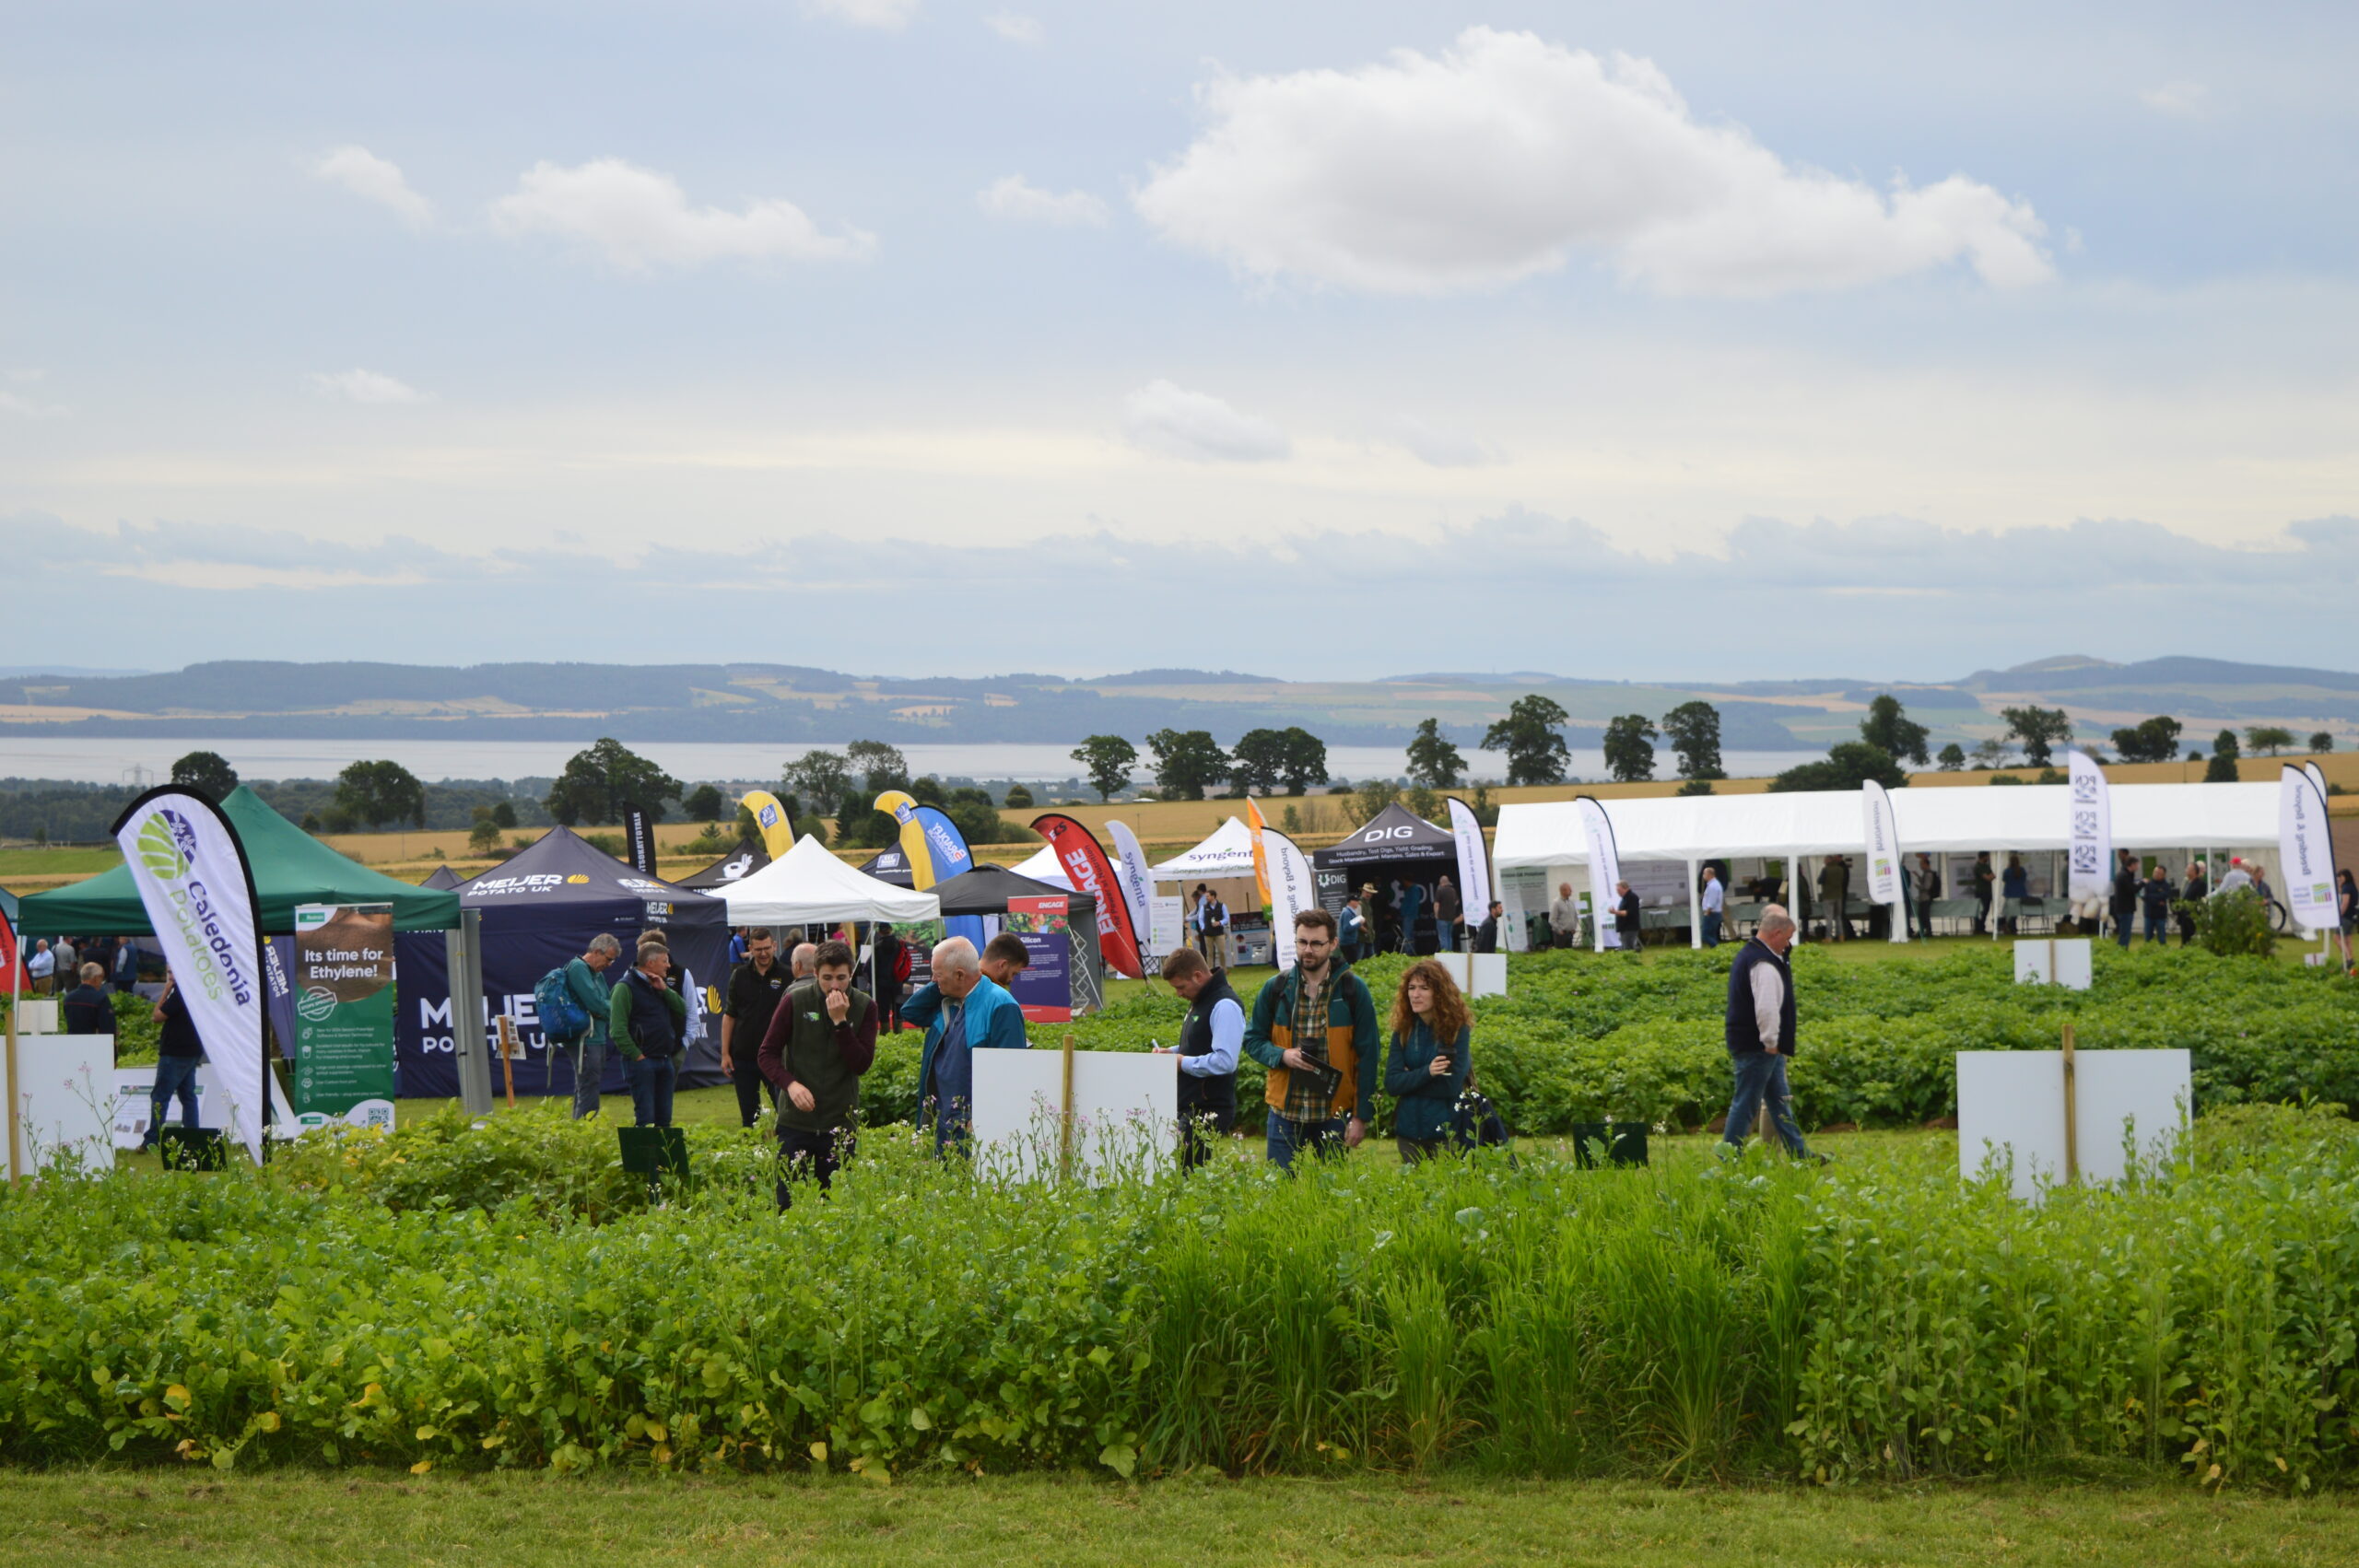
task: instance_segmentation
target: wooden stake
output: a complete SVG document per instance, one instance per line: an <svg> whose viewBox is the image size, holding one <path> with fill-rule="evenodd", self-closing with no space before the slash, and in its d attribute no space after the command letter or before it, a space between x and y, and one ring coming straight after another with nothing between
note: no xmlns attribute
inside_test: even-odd
<svg viewBox="0 0 2359 1568"><path fill-rule="evenodd" d="M2063 1078L2065 1176L2068 1184L2077 1184L2078 1175L2077 1140L2077 1096L2075 1052L2073 1025L2068 1022L2062 1025L2061 1050Z"/></svg>
<svg viewBox="0 0 2359 1568"><path fill-rule="evenodd" d="M1068 1032L1062 1036L1062 1090L1060 1106L1060 1178L1070 1179L1073 1165L1074 1069L1075 1036Z"/></svg>
<svg viewBox="0 0 2359 1568"><path fill-rule="evenodd" d="M497 1020L498 1037L502 1066L508 1109L515 1109L515 1094L513 1074L513 1061L518 1045L513 1018L504 1012Z"/></svg>

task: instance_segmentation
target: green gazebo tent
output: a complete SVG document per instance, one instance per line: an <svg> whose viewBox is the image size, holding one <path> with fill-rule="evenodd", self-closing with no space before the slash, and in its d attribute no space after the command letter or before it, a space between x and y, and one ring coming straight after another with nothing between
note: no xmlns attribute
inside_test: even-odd
<svg viewBox="0 0 2359 1568"><path fill-rule="evenodd" d="M287 820L242 785L222 801L221 808L235 827L251 863L264 935L286 935L294 931L294 907L303 904L392 904L397 931L444 930L458 927L460 906L456 893L425 888L380 873L340 853ZM20 898L18 929L39 934L154 934L128 867L119 866L81 883Z"/></svg>

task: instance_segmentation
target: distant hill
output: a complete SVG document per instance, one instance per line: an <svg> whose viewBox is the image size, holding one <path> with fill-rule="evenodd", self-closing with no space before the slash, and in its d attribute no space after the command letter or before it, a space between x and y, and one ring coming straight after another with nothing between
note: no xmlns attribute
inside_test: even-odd
<svg viewBox="0 0 2359 1568"><path fill-rule="evenodd" d="M1605 681L1552 674L1436 673L1366 682L1298 682L1235 672L1159 667L1083 680L1032 673L976 677L854 675L806 665L738 663L642 665L564 662L425 666L367 662L218 661L167 673L94 674L67 670L0 679L0 732L244 739L620 740L840 743L860 737L896 742L1076 743L1090 733L1118 733L1138 743L1160 728L1207 729L1225 745L1250 728L1303 726L1333 744L1399 745L1428 717L1465 749L1521 695L1543 692L1567 710L1567 743L1593 747L1610 719L1631 713L1656 719L1687 700L1708 700L1720 710L1724 750L1810 751L1855 735L1860 711L1881 692L1895 692L1940 744L1995 735L2000 707L2026 702L2064 707L2089 734L2164 712L2192 725L2283 723L2304 730L2359 727L2359 674L2177 657L2118 664L2066 655L1942 683L1880 683L1865 676L1719 683Z"/></svg>

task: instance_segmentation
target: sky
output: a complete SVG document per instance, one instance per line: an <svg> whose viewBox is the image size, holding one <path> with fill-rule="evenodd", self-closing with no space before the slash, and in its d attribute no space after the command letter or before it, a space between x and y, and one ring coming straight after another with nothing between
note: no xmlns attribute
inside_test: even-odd
<svg viewBox="0 0 2359 1568"><path fill-rule="evenodd" d="M94 3L15 11L0 68L0 538L16 586L0 641L5 664L165 669L207 658L748 660L916 673L1202 665L1309 679L1528 668L1603 678L1945 677L2064 652L2128 660L2177 652L2342 668L2359 555L2359 11L2346 6L1496 4L782 0L768 3L170 6Z"/></svg>

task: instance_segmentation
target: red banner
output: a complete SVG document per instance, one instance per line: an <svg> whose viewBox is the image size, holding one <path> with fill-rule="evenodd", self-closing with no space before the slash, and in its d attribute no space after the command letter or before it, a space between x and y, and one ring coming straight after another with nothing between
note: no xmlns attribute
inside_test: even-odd
<svg viewBox="0 0 2359 1568"><path fill-rule="evenodd" d="M15 932L6 914L0 912L0 989L9 989L19 992L29 989L29 979L22 976L19 967L20 955Z"/></svg>
<svg viewBox="0 0 2359 1568"><path fill-rule="evenodd" d="M1062 813L1048 813L1034 819L1031 825L1049 841L1074 888L1095 896L1101 953L1106 964L1119 974L1133 978L1144 977L1139 942L1133 928L1128 907L1104 848L1084 825Z"/></svg>

